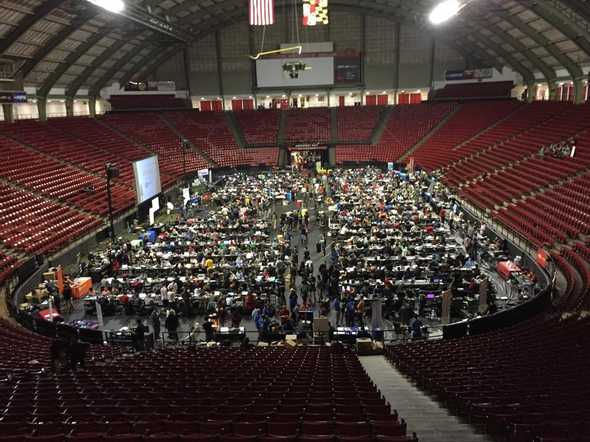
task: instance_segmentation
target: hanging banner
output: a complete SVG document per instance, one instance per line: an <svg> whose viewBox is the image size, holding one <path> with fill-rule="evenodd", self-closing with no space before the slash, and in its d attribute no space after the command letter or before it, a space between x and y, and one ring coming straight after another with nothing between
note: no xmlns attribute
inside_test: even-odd
<svg viewBox="0 0 590 442"><path fill-rule="evenodd" d="M482 69L460 70L449 70L445 72L445 79L448 81L473 80L480 79L489 79L493 77L493 68L480 68Z"/></svg>
<svg viewBox="0 0 590 442"><path fill-rule="evenodd" d="M328 12L328 0L303 0L303 26L314 26L318 24L323 24L327 25L329 23Z"/></svg>

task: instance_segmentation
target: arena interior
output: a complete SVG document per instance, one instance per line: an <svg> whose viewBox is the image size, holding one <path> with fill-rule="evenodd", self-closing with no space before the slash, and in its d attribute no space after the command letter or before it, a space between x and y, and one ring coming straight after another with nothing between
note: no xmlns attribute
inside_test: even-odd
<svg viewBox="0 0 590 442"><path fill-rule="evenodd" d="M590 74L590 0L0 0L0 425L0 441L417 442L590 442L590 150L589 78Z"/></svg>

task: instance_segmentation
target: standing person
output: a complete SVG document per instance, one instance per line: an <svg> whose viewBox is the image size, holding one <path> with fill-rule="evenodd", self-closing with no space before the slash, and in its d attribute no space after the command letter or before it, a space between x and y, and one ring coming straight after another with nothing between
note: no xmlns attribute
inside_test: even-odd
<svg viewBox="0 0 590 442"><path fill-rule="evenodd" d="M296 292L294 288L291 288L289 296L289 303L290 311L293 312L298 303L298 297Z"/></svg>
<svg viewBox="0 0 590 442"><path fill-rule="evenodd" d="M214 340L213 325L213 324L209 317L208 316L205 322L204 322L202 326L205 332L205 340L206 342L210 342Z"/></svg>
<svg viewBox="0 0 590 442"><path fill-rule="evenodd" d="M65 282L63 293L64 307L64 313L71 313L74 309L73 303L72 300L72 290L69 279Z"/></svg>
<svg viewBox="0 0 590 442"><path fill-rule="evenodd" d="M349 297L346 304L346 313L345 311L346 319L346 326L349 327L353 327L354 325L354 319L356 308L354 299L351 295Z"/></svg>
<svg viewBox="0 0 590 442"><path fill-rule="evenodd" d="M50 348L50 358L53 371L54 370L58 370L66 366L66 362L67 352L68 343L60 338L55 338L52 342Z"/></svg>
<svg viewBox="0 0 590 442"><path fill-rule="evenodd" d="M53 295L52 298L53 304L55 308L56 311L61 314L61 298L59 292L56 291Z"/></svg>
<svg viewBox="0 0 590 442"><path fill-rule="evenodd" d="M137 319L137 325L135 329L135 337L134 335L135 347L136 351L143 351L145 348L145 336L146 328L143 323L141 319Z"/></svg>
<svg viewBox="0 0 590 442"><path fill-rule="evenodd" d="M154 340L154 344L156 344L160 338L160 329L161 331L160 316L159 312L155 307L150 315L150 320L152 325L153 331Z"/></svg>
<svg viewBox="0 0 590 442"><path fill-rule="evenodd" d="M168 292L165 284L164 282L160 288L160 296L161 304L165 307L169 306L168 305Z"/></svg>
<svg viewBox="0 0 590 442"><path fill-rule="evenodd" d="M179 321L174 310L169 308L167 315L167 317L165 322L165 326L168 332L169 338L170 339L178 343L178 337L177 330L179 325Z"/></svg>
<svg viewBox="0 0 590 442"><path fill-rule="evenodd" d="M88 344L79 342L76 337L72 337L70 343L68 350L69 357L70 361L70 367L74 372L78 366L84 369L85 367L85 361Z"/></svg>
<svg viewBox="0 0 590 442"><path fill-rule="evenodd" d="M361 297L356 307L356 314L359 321L359 325L361 328L364 327L365 301L364 298L361 294Z"/></svg>
<svg viewBox="0 0 590 442"><path fill-rule="evenodd" d="M335 311L336 315L336 324L337 328L340 325L341 321L341 305L340 301L339 296L335 296L333 300L332 309Z"/></svg>
<svg viewBox="0 0 590 442"><path fill-rule="evenodd" d="M238 308L234 307L231 311L231 316L232 328L239 328L240 326L241 320L242 318Z"/></svg>

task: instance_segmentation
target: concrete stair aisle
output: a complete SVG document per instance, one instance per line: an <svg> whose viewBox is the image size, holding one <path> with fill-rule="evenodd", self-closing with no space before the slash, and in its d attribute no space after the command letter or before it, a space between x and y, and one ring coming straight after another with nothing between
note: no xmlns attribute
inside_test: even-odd
<svg viewBox="0 0 590 442"><path fill-rule="evenodd" d="M96 172L92 170L86 168L82 165L78 163L73 162L58 158L50 154L27 143L25 143L16 138L4 133L2 135L7 138L8 138L17 143L21 146L33 152L37 155L42 157L47 158L60 164L72 167L80 171L85 173L99 178L106 179L104 175ZM129 189L133 188L122 180L116 178L114 182L123 186Z"/></svg>
<svg viewBox="0 0 590 442"><path fill-rule="evenodd" d="M488 435L478 434L472 426L463 422L431 398L422 392L387 361L384 356L366 356L359 358L365 370L391 405L407 423L408 435L415 431L420 442L491 442L492 440Z"/></svg>
<svg viewBox="0 0 590 442"><path fill-rule="evenodd" d="M374 128L370 138L370 144L378 144L380 141L384 131L389 121L394 108L394 107L388 105L380 114L377 123Z"/></svg>
<svg viewBox="0 0 590 442"><path fill-rule="evenodd" d="M452 170L455 166L460 165L469 160L472 160L480 156L485 153L493 151L506 143L532 131L542 126L555 117L555 115L553 115L518 133L516 133L510 136L486 147L476 152L470 154L460 159L451 162L447 165L439 169L445 173ZM475 138L500 123L513 116L516 111L514 111L500 121L479 133L475 136L458 146L458 147ZM582 130L572 135L572 136L577 137L589 130L588 127ZM458 187L467 182L469 182L477 179L477 177L458 183ZM517 108L517 110L524 108L522 106ZM491 174L494 171L490 171Z"/></svg>
<svg viewBox="0 0 590 442"><path fill-rule="evenodd" d="M338 133L338 125L337 112L337 108L330 108L330 120L331 128L330 126L331 131L330 135L331 143L335 145L339 142Z"/></svg>
<svg viewBox="0 0 590 442"><path fill-rule="evenodd" d="M491 125L483 129L471 137L464 141L453 147L452 150L457 150L478 137L494 128L500 124L513 117L513 115L521 109L522 105L512 110L509 114L500 119Z"/></svg>
<svg viewBox="0 0 590 442"><path fill-rule="evenodd" d="M4 254L5 255L10 256L18 260L19 261L23 261L27 260L32 257L32 255L16 249L10 247L6 244L4 242L0 241L0 253Z"/></svg>
<svg viewBox="0 0 590 442"><path fill-rule="evenodd" d="M151 155L154 153L149 145L139 142L118 129L105 122L98 118L94 120L100 125L106 129L110 131L115 133L135 146L145 150L146 156Z"/></svg>
<svg viewBox="0 0 590 442"><path fill-rule="evenodd" d="M39 198L58 206L74 210L84 215L89 217L93 217L101 220L106 221L107 218L100 215L96 213L90 212L75 204L71 203L65 203L56 198L43 194L39 193L1 177L0 178L0 183L17 190L31 194L34 194L35 197Z"/></svg>
<svg viewBox="0 0 590 442"><path fill-rule="evenodd" d="M285 111L280 111L279 114L278 130L277 139L277 144L282 147L285 143L285 136L284 138L287 121L287 112Z"/></svg>
<svg viewBox="0 0 590 442"><path fill-rule="evenodd" d="M450 112L423 137L412 146L398 159L397 163L402 163L408 158L436 133L438 132L438 130L445 126L448 121L463 107L459 104Z"/></svg>
<svg viewBox="0 0 590 442"><path fill-rule="evenodd" d="M180 139L185 139L188 141L189 145L193 151L205 159L211 167L220 167L220 165L215 161L204 151L195 145L174 126L163 114L159 114L160 118L168 128L174 132Z"/></svg>
<svg viewBox="0 0 590 442"><path fill-rule="evenodd" d="M227 124L239 147L243 148L247 147L247 143L241 127L234 113L235 112L225 112L224 114Z"/></svg>

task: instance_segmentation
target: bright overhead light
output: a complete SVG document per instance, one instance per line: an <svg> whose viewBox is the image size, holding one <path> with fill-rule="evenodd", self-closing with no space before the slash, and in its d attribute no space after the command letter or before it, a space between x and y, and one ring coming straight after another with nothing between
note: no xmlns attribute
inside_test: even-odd
<svg viewBox="0 0 590 442"><path fill-rule="evenodd" d="M89 2L106 10L115 13L120 13L124 11L125 7L125 3L121 0L88 0Z"/></svg>
<svg viewBox="0 0 590 442"><path fill-rule="evenodd" d="M444 0L436 6L434 8L429 15L429 19L432 24L436 25L441 24L445 22L457 14L461 8L461 6L458 0Z"/></svg>

